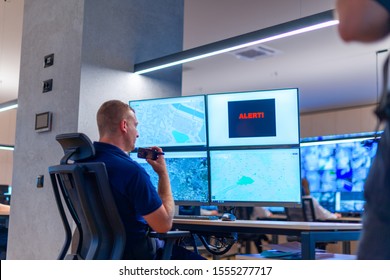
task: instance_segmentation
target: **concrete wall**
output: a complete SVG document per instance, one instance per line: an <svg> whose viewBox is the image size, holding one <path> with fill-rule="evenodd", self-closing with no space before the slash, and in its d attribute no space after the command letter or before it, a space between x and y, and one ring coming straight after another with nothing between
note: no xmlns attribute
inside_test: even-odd
<svg viewBox="0 0 390 280"><path fill-rule="evenodd" d="M19 96L19 100L13 170L13 195L11 207L8 254L6 259L55 259L62 246L64 234L55 203L47 167L58 163L62 153L60 146L55 142L55 135L66 132L82 131L90 134L92 139L97 139L95 120L96 110L104 100L113 99L129 100L133 98L142 98L180 95L181 68L177 68L165 74L146 77L134 77L130 72L134 63L181 50L182 44L183 0L144 1L65 0L37 1L25 1ZM53 111L53 126L51 132L35 133L34 128L34 113ZM55 53L54 66L43 69L43 57L51 53ZM42 80L53 78L53 91L42 94ZM36 188L36 177L41 174L45 176L44 188Z"/></svg>

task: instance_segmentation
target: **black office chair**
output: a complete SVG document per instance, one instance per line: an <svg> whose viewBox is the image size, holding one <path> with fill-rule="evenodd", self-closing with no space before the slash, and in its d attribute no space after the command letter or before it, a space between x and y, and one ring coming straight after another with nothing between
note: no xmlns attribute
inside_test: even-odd
<svg viewBox="0 0 390 280"><path fill-rule="evenodd" d="M317 220L314 209L313 199L310 197L303 197L302 200L303 209L304 213L305 221L312 222L317 221Z"/></svg>
<svg viewBox="0 0 390 280"><path fill-rule="evenodd" d="M121 259L126 242L126 237L124 228L119 216L109 185L107 173L104 163L75 163L74 161L87 159L95 154L95 150L89 138L83 134L79 133L57 135L56 139L61 145L65 154L61 160L61 164L49 167L49 171L56 201L64 227L66 236L65 242L57 259L84 259L88 260L97 259ZM64 202L76 226L78 233L78 239L76 248L76 252L67 254L72 240L72 233L70 223L65 212ZM74 163L69 163L70 159Z"/></svg>
<svg viewBox="0 0 390 280"><path fill-rule="evenodd" d="M81 133L70 133L56 136L56 140L61 144L65 154L59 165L49 167L49 171L56 201L65 230L66 238L58 259L83 259L87 260L98 259L122 259L126 241L126 234L114 200L112 195L105 164L101 162L82 163L76 162L87 159L95 154L94 146L88 137ZM173 244L179 237L188 236L189 232L170 232L166 234L150 233L150 237L163 238L167 241L162 254L162 259L169 259L171 254ZM65 211L64 203L76 225L76 234L72 236L71 226ZM76 243L74 252L67 254L72 241Z"/></svg>
<svg viewBox="0 0 390 280"><path fill-rule="evenodd" d="M287 218L287 220L292 221L305 221L310 222L317 221L314 210L313 202L312 198L308 197L304 197L303 199L302 197L302 207L287 207L286 206L285 211Z"/></svg>

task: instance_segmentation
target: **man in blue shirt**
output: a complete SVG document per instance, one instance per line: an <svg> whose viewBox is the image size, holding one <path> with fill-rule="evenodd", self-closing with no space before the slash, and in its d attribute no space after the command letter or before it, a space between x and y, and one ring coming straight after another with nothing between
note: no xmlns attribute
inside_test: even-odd
<svg viewBox="0 0 390 280"><path fill-rule="evenodd" d="M386 121L386 127L382 135L376 156L370 170L370 172L365 184L365 197L366 201L363 219L363 229L361 238L359 243L358 254L358 259L390 259L390 149L390 131L389 125L390 115L388 85L384 85L383 98L376 111L380 121ZM340 22L339 27L339 32L342 39L346 41L372 42L386 37L390 32L390 0L337 0L337 10Z"/></svg>
<svg viewBox="0 0 390 280"><path fill-rule="evenodd" d="M126 231L127 238L124 259L156 259L156 249L161 245L159 241L146 237L149 227L158 232L166 232L171 229L174 212L174 203L168 173L163 155L161 155L155 160L145 159L158 175L159 179L157 191L151 182L149 176L143 168L129 157L128 153L134 149L138 133L137 128L138 122L134 110L125 103L117 100L113 100L103 103L97 113L97 121L100 139L94 143L96 154L92 161L105 163L114 198ZM180 247L174 247L172 258L181 259L196 259L201 257ZM160 147L152 147L155 151L162 152Z"/></svg>

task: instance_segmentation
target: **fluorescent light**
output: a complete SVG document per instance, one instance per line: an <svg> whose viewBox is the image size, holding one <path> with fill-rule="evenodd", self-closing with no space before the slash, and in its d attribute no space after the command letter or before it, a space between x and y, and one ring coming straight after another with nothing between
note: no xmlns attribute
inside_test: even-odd
<svg viewBox="0 0 390 280"><path fill-rule="evenodd" d="M142 74L158 70L196 60L224 53L251 46L291 36L336 25L340 22L333 18L334 11L332 10L284 23L245 34L220 41L184 51L170 55L155 59L140 63L134 65L134 73L138 74Z"/></svg>
<svg viewBox="0 0 390 280"><path fill-rule="evenodd" d="M17 108L18 107L17 100L13 100L8 102L2 103L0 105L0 112L1 112Z"/></svg>
<svg viewBox="0 0 390 280"><path fill-rule="evenodd" d="M14 146L8 145L4 145L0 144L0 150L6 150L13 151L14 150Z"/></svg>

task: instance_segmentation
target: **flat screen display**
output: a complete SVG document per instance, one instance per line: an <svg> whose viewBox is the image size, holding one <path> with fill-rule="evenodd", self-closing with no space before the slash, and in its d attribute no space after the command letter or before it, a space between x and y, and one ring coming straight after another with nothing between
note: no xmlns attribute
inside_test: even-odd
<svg viewBox="0 0 390 280"><path fill-rule="evenodd" d="M279 90L270 90L247 92L216 94L207 95L207 109L209 122L208 124L209 146L214 147L278 145L282 145L299 144L299 122L298 89L281 89Z"/></svg>
<svg viewBox="0 0 390 280"><path fill-rule="evenodd" d="M364 210L365 199L364 198L364 191L360 192L312 192L311 195L319 202L321 206L330 211L345 214L362 214Z"/></svg>
<svg viewBox="0 0 390 280"><path fill-rule="evenodd" d="M301 169L302 176L308 180L312 197L316 198L322 206L332 212L349 213L359 213L363 211L364 201L364 185L377 150L379 139L373 136L361 137L355 138L349 135L340 135L341 139L328 139L325 141L319 141L305 142L301 143Z"/></svg>
<svg viewBox="0 0 390 280"><path fill-rule="evenodd" d="M206 151L193 151L189 152L165 152L165 159L170 179L173 196L176 204L179 205L203 205L208 204L209 200L208 160ZM139 163L147 172L150 176L152 182L157 188L158 180L158 176L147 162L143 159L137 158L137 153L131 153L131 158Z"/></svg>
<svg viewBox="0 0 390 280"><path fill-rule="evenodd" d="M207 146L206 131L206 127L205 96L201 96L192 96L132 101L129 102L130 106L134 109L139 123L138 127L139 137L136 143L137 147L149 147L153 146L166 147Z"/></svg>
<svg viewBox="0 0 390 280"><path fill-rule="evenodd" d="M284 149L248 149L226 150L210 150L210 180L211 204L234 206L289 206L301 204L301 198L300 155L299 148L288 148Z"/></svg>

